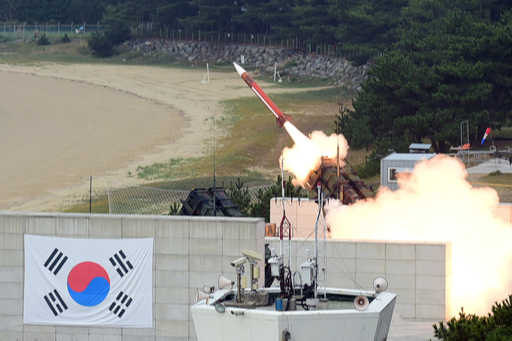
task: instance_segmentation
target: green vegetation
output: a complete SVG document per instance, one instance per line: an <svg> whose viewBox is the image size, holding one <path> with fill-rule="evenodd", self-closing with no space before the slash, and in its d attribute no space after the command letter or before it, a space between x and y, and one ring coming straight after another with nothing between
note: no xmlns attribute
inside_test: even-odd
<svg viewBox="0 0 512 341"><path fill-rule="evenodd" d="M259 190L257 197L257 202L251 205L245 207L238 201L233 200L235 204L239 205L240 204L245 211L248 211L248 216L257 217L264 217L266 222L270 222L270 202L271 198L278 197L282 196L282 180L281 176L278 176L276 183L270 188L266 190ZM301 187L292 185L292 177L289 177L286 182L285 189L285 196L290 197L307 197L307 192Z"/></svg>
<svg viewBox="0 0 512 341"><path fill-rule="evenodd" d="M497 172L493 172L487 175L482 178L482 182L485 182L486 184L503 185L512 186L512 174L508 173L502 173L498 171ZM502 162L506 162L508 161L504 161Z"/></svg>
<svg viewBox="0 0 512 341"><path fill-rule="evenodd" d="M117 53L116 47L122 44L126 41L130 39L131 33L127 19L121 15L114 6L111 5L106 7L105 13L103 17L104 21L108 26L106 30L101 32L97 30L89 37L88 42L89 47L93 50L93 56L101 58L107 58L112 56Z"/></svg>
<svg viewBox="0 0 512 341"><path fill-rule="evenodd" d="M67 32L60 40L60 42L64 44L72 42L70 41L72 40L68 37Z"/></svg>
<svg viewBox="0 0 512 341"><path fill-rule="evenodd" d="M434 0L427 1L411 0L401 13L400 28L396 36L397 40L382 57L376 58L375 64L369 71L370 76L362 85L363 90L353 102L353 109L347 108L341 109L337 122L338 131L344 134L353 148L374 148L370 163L378 163L377 154L386 155L389 149L405 153L410 143L428 140L436 153L447 153L451 146L458 146L460 142L460 122L469 120L471 141L478 141L487 127L497 130L511 122L512 104L512 83L509 79L512 75L512 34L512 12L504 10L495 1L484 5L475 2ZM375 171L377 167L371 164L367 166Z"/></svg>
<svg viewBox="0 0 512 341"><path fill-rule="evenodd" d="M175 171L183 160L182 158L176 159L172 158L168 163L156 163L152 165L143 167L138 167L137 171L138 177L143 179L150 180L172 179L177 177L178 174Z"/></svg>
<svg viewBox="0 0 512 341"><path fill-rule="evenodd" d="M52 44L51 43L48 38L47 38L45 34L42 34L37 40L37 45L43 46L48 45Z"/></svg>
<svg viewBox="0 0 512 341"><path fill-rule="evenodd" d="M462 309L458 318L453 318L445 324L443 321L434 326L434 336L444 341L459 341L463 340L486 341L495 341L508 340L512 339L512 295L508 295L510 296L501 303L495 303L492 308L492 312L487 315L489 316L480 317L470 314L466 314Z"/></svg>
<svg viewBox="0 0 512 341"><path fill-rule="evenodd" d="M100 23L110 25L110 21L123 22L135 28L142 22L150 23L154 32L167 29L200 32L205 36L223 36L228 34L244 32L250 36L265 35L273 41L293 40L295 48L313 51L327 44L334 47L332 52L344 55L358 64L363 64L377 55L386 52L388 46L398 41L398 35L403 28L407 28L403 21L403 12L418 1L410 0L396 0L392 1L378 0L362 1L346 0L312 0L308 1L286 0L255 0L239 2L227 0L175 0L171 2L164 0L115 0L89 1L67 0L50 1L34 0L2 0L0 4L0 18L10 24L27 23ZM499 12L511 7L511 0L502 1L493 0L484 2L468 2L481 9L478 15L487 15L494 18ZM451 2L453 8L466 8L464 1ZM426 2L425 8L434 8L440 0Z"/></svg>
<svg viewBox="0 0 512 341"><path fill-rule="evenodd" d="M283 128L278 128L267 109L256 96L225 101L221 103L225 109L225 115L209 119L215 119L215 131L211 131L211 137L208 142L209 156L187 159L173 159L166 163L159 163L144 167L139 167L137 176L149 180L169 181L175 179L203 177L213 173L213 154L215 154L216 173L225 176L230 176L234 179L252 174L254 169L274 169L278 167L277 161L284 147L291 147L294 143ZM298 129L308 134L315 130L322 130L329 134L334 132L325 131L327 127L332 126L333 115L308 115L309 110L319 110L327 105L335 106L334 99L338 97L348 99L348 94L340 92L338 88L325 88L320 90L314 90L297 93L288 93L271 96L277 105L286 112L292 113L294 122ZM353 159L355 163L365 159L363 155L359 160Z"/></svg>
<svg viewBox="0 0 512 341"><path fill-rule="evenodd" d="M80 200L75 204L65 208L63 211L65 213L89 213L90 211L93 213L98 213L109 214L109 206L108 197L105 195L97 195L93 194L92 205L90 205L89 199L88 195L81 200Z"/></svg>
<svg viewBox="0 0 512 341"><path fill-rule="evenodd" d="M107 35L98 31L94 31L88 40L88 45L93 51L93 56L100 58L107 58L113 56L115 52L115 46L109 39Z"/></svg>
<svg viewBox="0 0 512 341"><path fill-rule="evenodd" d="M152 65L157 65L161 67L189 69L191 64L177 61L173 57L164 54L148 56L144 56L142 52L130 50L124 46L117 46L117 54L110 58L101 59L92 57L93 50L88 46L87 39L77 38L66 44L53 44L45 46L40 46L33 42L20 42L5 44L0 47L0 63L13 64L26 64L31 65L38 62L77 63L97 64Z"/></svg>

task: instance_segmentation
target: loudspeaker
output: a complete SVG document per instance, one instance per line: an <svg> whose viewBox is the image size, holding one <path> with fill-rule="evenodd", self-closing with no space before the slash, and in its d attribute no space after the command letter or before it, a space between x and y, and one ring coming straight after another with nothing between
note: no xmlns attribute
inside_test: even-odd
<svg viewBox="0 0 512 341"><path fill-rule="evenodd" d="M234 285L234 281L231 281L231 280L224 277L225 276L220 275L218 279L218 285L219 289L223 289L228 286L232 286L231 287Z"/></svg>
<svg viewBox="0 0 512 341"><path fill-rule="evenodd" d="M195 299L196 303L198 302L206 299L206 304L208 304L208 302L210 297L211 296L207 294L198 289L197 288Z"/></svg>
<svg viewBox="0 0 512 341"><path fill-rule="evenodd" d="M378 277L374 279L373 286L377 293L383 292L383 291L387 290L388 286L388 284L387 280L383 277Z"/></svg>
<svg viewBox="0 0 512 341"><path fill-rule="evenodd" d="M203 292L207 294L211 294L212 293L215 291L215 287L213 286L204 285L203 288Z"/></svg>
<svg viewBox="0 0 512 341"><path fill-rule="evenodd" d="M367 309L369 305L369 301L367 297L362 295L355 297L354 304L355 308L360 311L363 311Z"/></svg>

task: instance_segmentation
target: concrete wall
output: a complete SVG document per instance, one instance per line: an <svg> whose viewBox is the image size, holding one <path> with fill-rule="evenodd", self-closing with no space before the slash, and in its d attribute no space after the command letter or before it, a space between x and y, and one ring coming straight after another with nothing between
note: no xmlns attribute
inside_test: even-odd
<svg viewBox="0 0 512 341"><path fill-rule="evenodd" d="M356 283L365 289L372 290L374 279L379 276L385 277L389 283L388 291L398 294L395 312L395 316L400 316L404 318L431 319L440 319L450 318L451 266L451 243L435 243L379 241L364 241L328 240L327 245L328 260L327 265L327 287L338 287L357 288ZM297 230L298 239L292 239L292 253L297 255L299 264L292 264L292 268L296 269L305 259L305 249L310 249L312 255L314 237L312 233L318 210L318 205L313 201L294 199L292 203L289 199L285 203L286 215L290 222ZM283 214L282 200L271 200L271 223L275 224L278 231ZM279 239L267 237L270 247L279 250Z"/></svg>
<svg viewBox="0 0 512 341"><path fill-rule="evenodd" d="M264 254L264 220L259 218L221 218L162 216L92 215L84 214L17 213L0 213L0 340L72 340L76 341L89 340L119 341L124 340L196 340L196 335L189 308L195 301L195 288L201 288L206 284L212 286L217 284L218 276L222 274L231 279L235 279L235 274L229 262L241 256L240 251L245 248ZM153 306L154 327L150 329L67 327L23 325L24 265L24 234L31 234L75 238L100 238L105 239L154 237Z"/></svg>

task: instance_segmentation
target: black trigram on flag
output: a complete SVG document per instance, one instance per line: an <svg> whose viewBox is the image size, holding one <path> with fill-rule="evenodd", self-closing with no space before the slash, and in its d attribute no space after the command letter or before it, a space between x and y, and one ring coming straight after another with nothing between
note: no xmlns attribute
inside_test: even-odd
<svg viewBox="0 0 512 341"><path fill-rule="evenodd" d="M68 309L68 307L65 303L61 296L56 289L44 296L44 299L51 310L55 316L56 316L64 311Z"/></svg>
<svg viewBox="0 0 512 341"><path fill-rule="evenodd" d="M131 270L133 269L133 267L129 260L126 259L126 256L122 250L121 250L113 256L109 258L110 262L114 267L120 276L122 277L126 274Z"/></svg>
<svg viewBox="0 0 512 341"><path fill-rule="evenodd" d="M130 297L122 291L120 291L120 292L117 296L115 301L110 305L109 310L120 318L125 314L126 308L128 308L132 302L132 298Z"/></svg>
<svg viewBox="0 0 512 341"><path fill-rule="evenodd" d="M55 248L44 264L44 268L45 266L51 273L52 271L54 275L57 275L60 270L64 264L65 264L68 259L68 257L66 256L56 248Z"/></svg>

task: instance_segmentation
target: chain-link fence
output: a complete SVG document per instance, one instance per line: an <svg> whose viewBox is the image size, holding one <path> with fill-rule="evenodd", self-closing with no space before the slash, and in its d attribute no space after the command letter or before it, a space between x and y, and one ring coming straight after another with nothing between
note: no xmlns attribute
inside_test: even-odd
<svg viewBox="0 0 512 341"><path fill-rule="evenodd" d="M206 32L199 30L188 30L179 28L175 28L151 22L142 22L132 28L132 32L135 37L144 38L155 38L194 41L205 41L229 43L259 45L264 45L284 47L290 49L303 49L309 53L313 52L326 55L339 55L343 52L338 50L337 44L313 44L310 39L306 39L298 37L290 37L285 39L277 38L272 35L247 33L245 32L226 32L222 33L216 32Z"/></svg>
<svg viewBox="0 0 512 341"><path fill-rule="evenodd" d="M290 37L285 39L277 38L272 35L247 33L245 32L230 32L218 33L206 32L199 30L189 30L172 27L151 22L142 22L130 28L135 38L154 38L193 41L204 41L259 45L264 45L284 47L290 49L298 49L303 50L309 53L315 53L327 55L334 55L345 57L352 55L357 55L357 53L347 53L335 44L313 44L310 39L305 39L297 37ZM44 34L49 38L58 38L67 34L69 37L74 36L88 36L96 30L101 31L105 30L109 26L99 23L94 24L88 23L73 23L69 24L51 23L36 23L32 24L22 23L0 23L0 36L13 39L28 39L37 38Z"/></svg>
<svg viewBox="0 0 512 341"><path fill-rule="evenodd" d="M20 24L0 23L0 35L6 38L17 39L28 39L41 37L43 34L50 38L55 38L64 36L66 33L69 37L76 36L89 36L93 31L97 30L101 31L105 30L107 26L99 23L93 24L79 23L63 24L37 23L29 25L30 24Z"/></svg>
<svg viewBox="0 0 512 341"><path fill-rule="evenodd" d="M124 183L107 179L103 179L105 183L107 191L110 214L157 214L155 215L169 214L173 205L181 206L182 200L186 200L191 191L162 189L145 186ZM273 185L266 185L255 187L247 188L252 203L258 200L257 196L260 190L265 191ZM230 195L230 189L225 189L227 194Z"/></svg>

